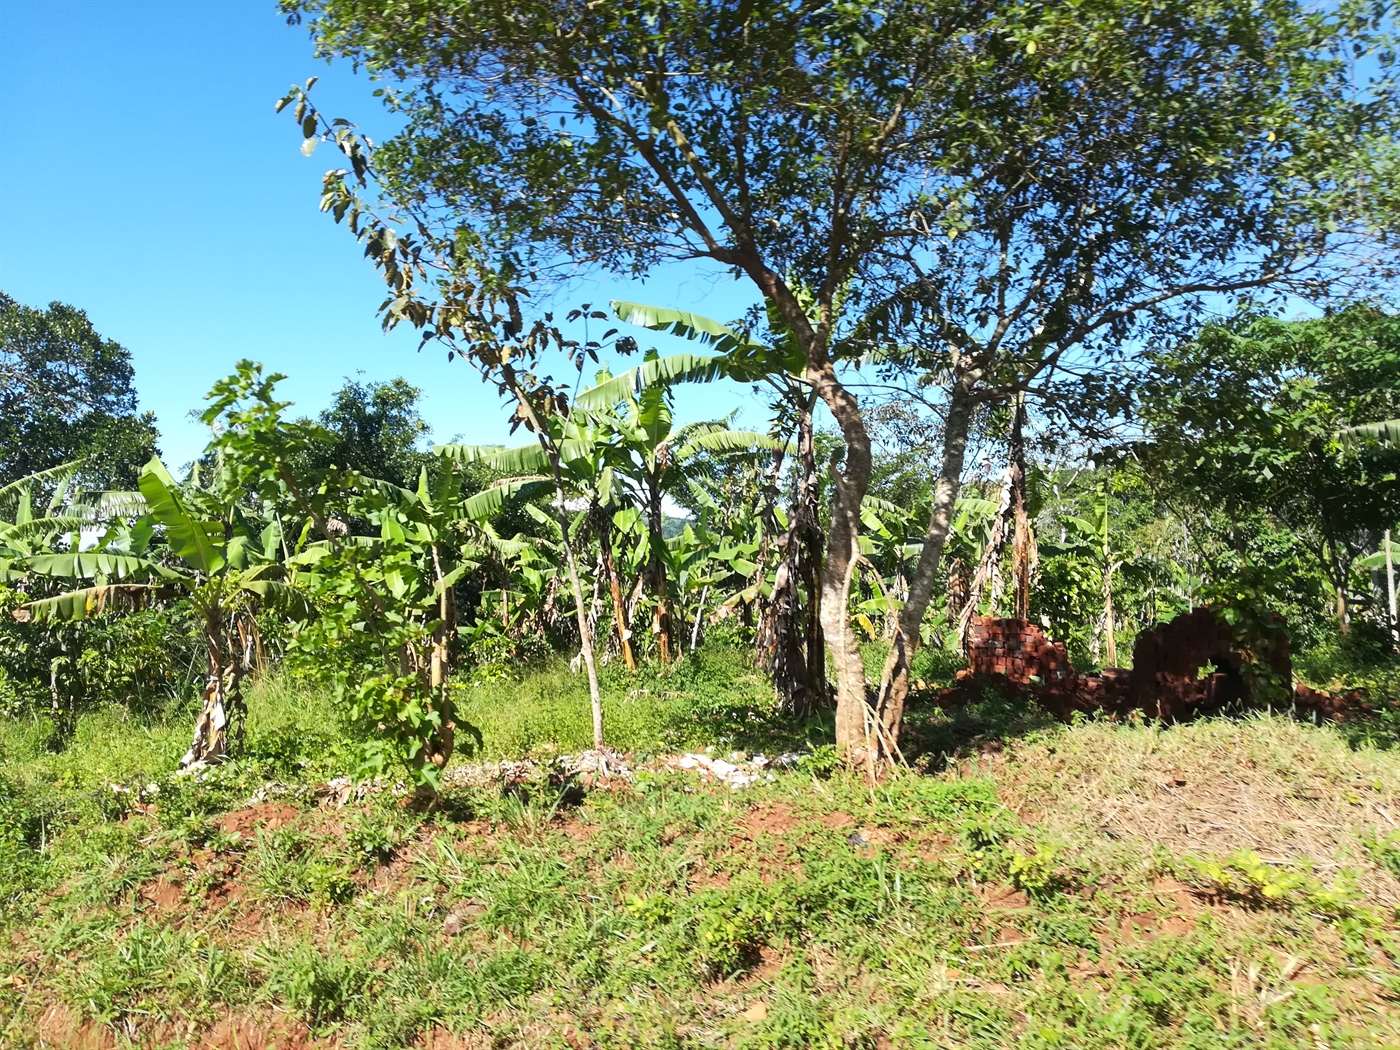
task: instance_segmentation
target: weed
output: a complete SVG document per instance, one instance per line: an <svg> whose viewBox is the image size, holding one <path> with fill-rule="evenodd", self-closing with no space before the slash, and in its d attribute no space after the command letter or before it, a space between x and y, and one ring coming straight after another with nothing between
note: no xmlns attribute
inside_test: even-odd
<svg viewBox="0 0 1400 1050"><path fill-rule="evenodd" d="M1032 854L1027 855L1017 852L1012 855L1008 864L1008 874L1014 886L1032 895L1043 894L1057 886L1056 867L1059 857L1059 851L1052 846L1042 845Z"/></svg>

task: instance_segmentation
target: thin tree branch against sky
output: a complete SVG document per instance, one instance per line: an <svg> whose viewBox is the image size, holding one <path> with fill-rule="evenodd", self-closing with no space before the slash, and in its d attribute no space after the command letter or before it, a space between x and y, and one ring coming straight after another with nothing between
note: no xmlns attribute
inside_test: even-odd
<svg viewBox="0 0 1400 1050"><path fill-rule="evenodd" d="M0 288L30 306L61 300L88 311L97 330L131 350L142 409L156 412L165 457L174 467L193 459L205 442L205 428L189 416L213 381L246 356L289 375L284 392L308 415L325 406L346 375L382 380L402 375L425 390L424 413L438 440L506 441L506 413L473 373L432 353L418 354L413 333L382 334L375 313L383 288L355 245L317 210L321 175L334 161L327 153L305 158L272 104L292 83L319 74L318 100L327 110L364 124L371 135L391 130L369 80L315 61L305 29L289 27L270 0L3 0L0 4ZM578 282L560 293L561 302L641 299L732 319L748 305L729 280L680 265L649 285ZM762 425L762 410L739 387L682 390L679 414L686 419L726 413L743 400L748 423Z"/></svg>

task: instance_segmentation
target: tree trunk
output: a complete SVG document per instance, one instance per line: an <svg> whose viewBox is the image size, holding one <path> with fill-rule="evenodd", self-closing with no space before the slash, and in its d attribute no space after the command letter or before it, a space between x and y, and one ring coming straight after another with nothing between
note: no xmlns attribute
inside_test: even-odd
<svg viewBox="0 0 1400 1050"><path fill-rule="evenodd" d="M654 596L657 603L655 617L660 659L663 664L671 663L674 649L668 591L668 575L663 553L664 543L661 493L658 486L652 484L650 488L648 503L649 556Z"/></svg>
<svg viewBox="0 0 1400 1050"><path fill-rule="evenodd" d="M191 747L181 759L179 767L182 771L216 764L228 756L230 750L229 729L229 709L241 698L234 695L239 692L238 660L230 650L228 637L218 608L205 612L206 676L202 710L198 718Z"/></svg>
<svg viewBox="0 0 1400 1050"><path fill-rule="evenodd" d="M803 397L799 413L799 460L802 470L795 490L788 531L783 541L784 556L778 570L773 593L774 647L773 679L775 688L787 709L798 718L808 717L826 700L825 645L820 618L821 531L817 505L817 483L811 407Z"/></svg>
<svg viewBox="0 0 1400 1050"><path fill-rule="evenodd" d="M1017 400L1013 418L1010 445L1012 507L1014 516L1013 553L1014 617L1029 621L1030 612L1029 607L1031 564L1030 550L1031 542L1027 507L1025 457L1023 429L1025 420L1025 400L1022 394Z"/></svg>
<svg viewBox="0 0 1400 1050"><path fill-rule="evenodd" d="M1384 535L1385 553L1385 567L1387 586L1388 623L1394 649L1400 649L1400 629L1397 625L1397 593L1390 530L1386 530Z"/></svg>
<svg viewBox="0 0 1400 1050"><path fill-rule="evenodd" d="M1331 549L1330 572L1334 589L1335 613L1338 623L1339 632L1343 637L1349 633L1348 604L1346 589L1347 578L1346 565L1339 543L1334 539L1329 539L1327 542Z"/></svg>
<svg viewBox="0 0 1400 1050"><path fill-rule="evenodd" d="M614 553L612 547L610 523L606 512L599 510L598 515L598 532L603 554L604 571L607 575L613 607L615 626L624 663L628 670L635 670L637 666L631 643L631 633L628 628Z"/></svg>
<svg viewBox="0 0 1400 1050"><path fill-rule="evenodd" d="M943 463L935 488L932 508L918 563L908 585L908 597L900 613L897 628L882 674L876 712L880 729L878 758L888 760L897 756L898 741L909 685L910 659L920 640L919 630L930 600L950 526L960 485L973 410L975 389L983 370L964 357L957 362L945 428Z"/></svg>
<svg viewBox="0 0 1400 1050"><path fill-rule="evenodd" d="M702 589L694 619L691 640L689 649L691 653L695 652L700 641L702 629L702 623L705 611L705 607L710 587L708 582Z"/></svg>
<svg viewBox="0 0 1400 1050"><path fill-rule="evenodd" d="M1105 555L1104 583L1103 587L1104 599L1104 616L1105 666L1112 667L1117 667L1117 658L1114 620L1115 616L1112 586L1112 563L1108 560L1108 553L1106 548Z"/></svg>
<svg viewBox="0 0 1400 1050"><path fill-rule="evenodd" d="M438 622L433 632L429 668L429 686L431 701L436 707L440 722L440 726L425 755L425 760L438 770L444 769L453 754L456 727L453 717L453 707L450 689L450 639L455 630L455 602L450 587L443 586L444 575L438 549L435 544L431 550L436 581L440 589L438 605Z"/></svg>
<svg viewBox="0 0 1400 1050"><path fill-rule="evenodd" d="M868 699L863 661L848 609L850 589L857 563L861 503L869 487L872 464L870 440L857 400L839 381L830 362L823 362L820 367L808 367L807 377L841 429L845 445L845 459L839 468L833 467L834 487L826 554L821 580L820 620L837 678L836 746L855 761L873 761L871 709Z"/></svg>
<svg viewBox="0 0 1400 1050"><path fill-rule="evenodd" d="M601 751L604 746L603 713L592 638L574 551L570 534L559 451L535 409L527 391L522 387L512 367L504 364L502 376L528 418L550 463L554 482L556 519L561 529L561 543L565 553L567 570L576 608L576 620L580 635L581 651L589 685L594 748Z"/></svg>

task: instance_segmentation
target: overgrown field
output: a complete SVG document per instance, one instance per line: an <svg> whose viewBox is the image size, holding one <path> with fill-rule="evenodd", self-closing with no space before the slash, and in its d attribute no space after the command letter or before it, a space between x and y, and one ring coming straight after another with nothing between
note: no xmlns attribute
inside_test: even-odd
<svg viewBox="0 0 1400 1050"><path fill-rule="evenodd" d="M608 716L617 745L657 755L706 744L768 751L805 747L810 756L746 791L703 784L693 773L662 768L592 789L551 773L548 761L517 783L448 792L441 811L415 815L387 790L336 808L317 787L346 769L347 744L318 698L269 682L255 693L247 757L197 781L172 775L189 727L187 713L143 721L112 711L84 717L67 752L45 753L43 728L13 721L0 728L0 1041L4 1046L701 1047L1368 1047L1400 1045L1400 756L1360 733L1260 716L1167 728L1091 723L1065 727L990 703L955 713L919 706L910 739L922 742L915 768L875 786L834 767L817 725L809 742L792 736L766 710L764 684L737 665L696 659L667 675L611 680ZM469 706L489 755L547 754L587 741L586 706L576 681L563 669L475 687Z"/></svg>

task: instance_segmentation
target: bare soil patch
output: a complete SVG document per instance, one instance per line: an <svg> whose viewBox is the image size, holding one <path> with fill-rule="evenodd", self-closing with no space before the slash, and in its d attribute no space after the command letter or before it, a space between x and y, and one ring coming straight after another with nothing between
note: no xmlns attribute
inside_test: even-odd
<svg viewBox="0 0 1400 1050"><path fill-rule="evenodd" d="M274 830L286 826L294 821L301 815L301 811L286 803L265 802L228 813L219 821L219 827L227 834L239 834L246 837L256 833L258 829Z"/></svg>
<svg viewBox="0 0 1400 1050"><path fill-rule="evenodd" d="M232 1016L221 1020L206 1032L200 1035L194 1045L199 1050L312 1050L333 1045L312 1038L305 1026L289 1019L272 1015L251 1015L247 1016Z"/></svg>
<svg viewBox="0 0 1400 1050"><path fill-rule="evenodd" d="M184 888L166 876L162 876L156 880L143 886L140 891L141 898L159 913L166 913L178 910L184 899Z"/></svg>
<svg viewBox="0 0 1400 1050"><path fill-rule="evenodd" d="M801 822L793 813L792 806L784 802L778 802L768 806L760 807L749 811L740 822L740 828L746 837L753 838L762 834L780 836L788 834L796 830Z"/></svg>

